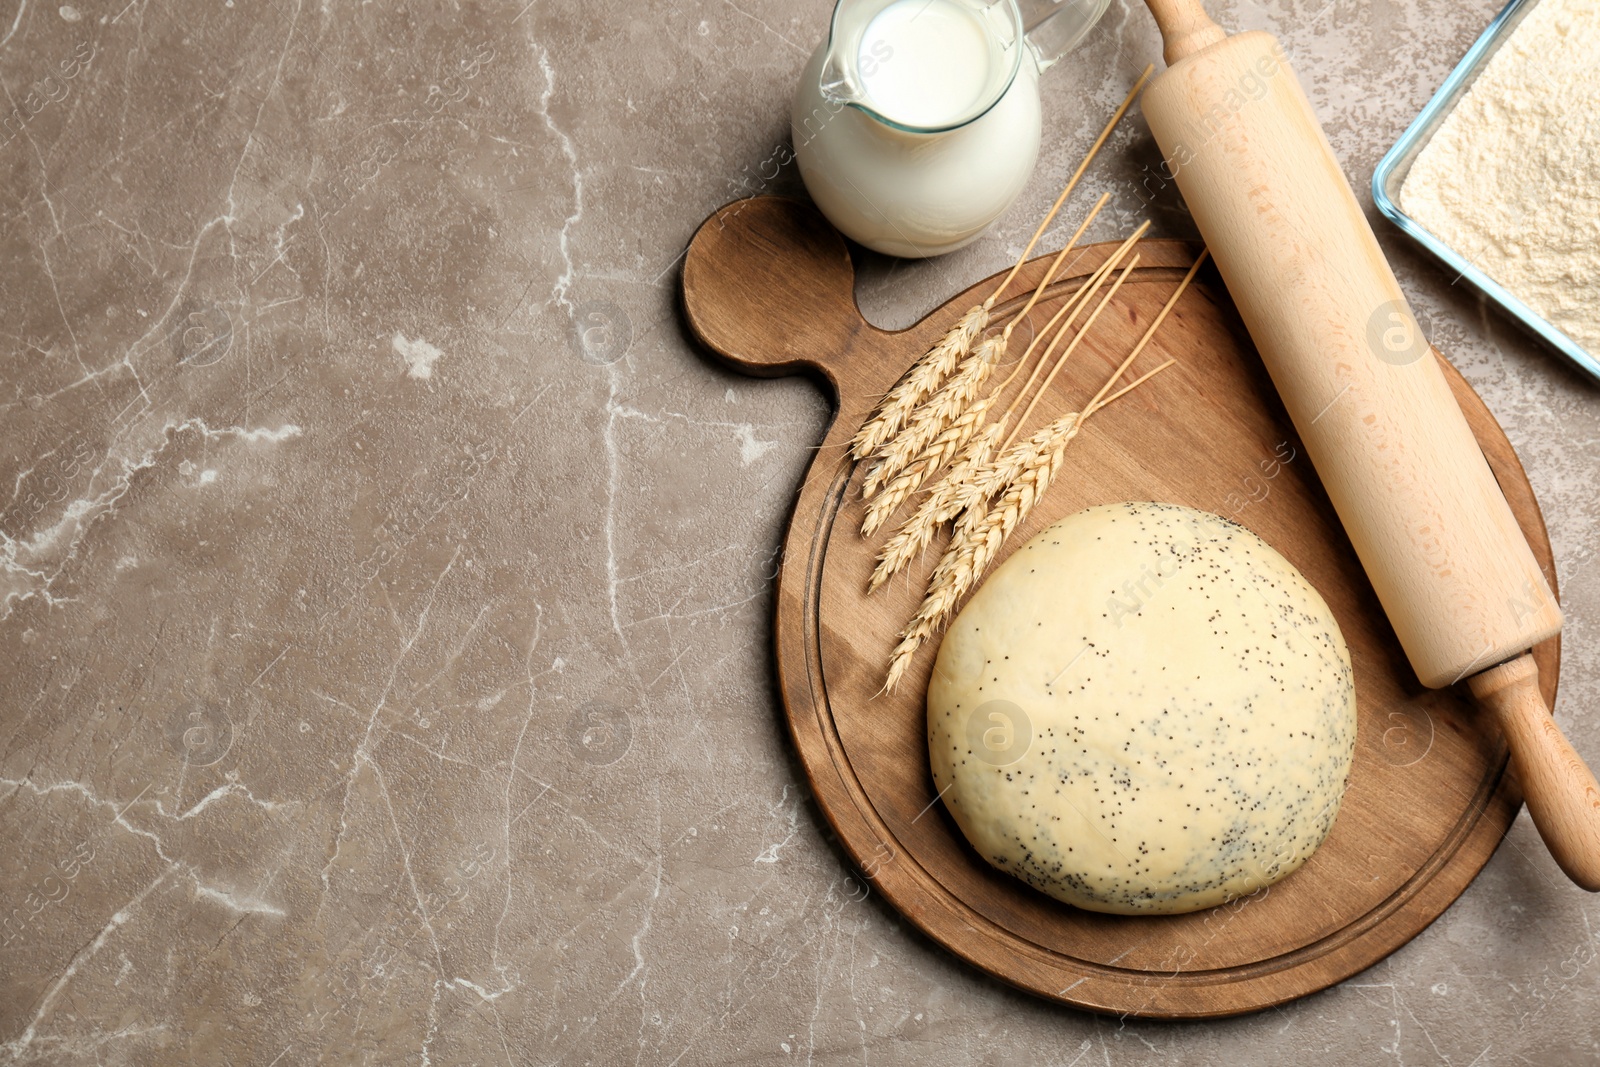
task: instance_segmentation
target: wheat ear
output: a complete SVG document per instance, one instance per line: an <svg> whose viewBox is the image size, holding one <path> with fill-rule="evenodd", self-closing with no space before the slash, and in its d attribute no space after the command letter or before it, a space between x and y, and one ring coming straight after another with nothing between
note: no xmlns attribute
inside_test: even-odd
<svg viewBox="0 0 1600 1067"><path fill-rule="evenodd" d="M993 560L1004 541L1028 515L1046 491L1060 468L1066 447L1078 434L1085 420L1079 413L1070 413L1046 427L1037 437L1028 463L995 504L979 518L962 525L960 550L966 561L966 570L960 574L963 584L956 597L973 587Z"/></svg>
<svg viewBox="0 0 1600 1067"><path fill-rule="evenodd" d="M990 499L1016 482L1036 460L1040 435L1048 435L1049 426L1019 445L1011 445L1018 429L1013 429L999 449L1000 455L994 460L975 469L966 481L954 490L949 517L985 507ZM1062 353L1025 410L1018 426L1028 418L1039 398L1043 396L1057 373L1139 260L1137 254L1098 303L1084 325ZM1037 369L1041 371L1069 323L1063 325L1049 345ZM1013 403L1012 408L1024 397L1032 378ZM1007 421L1011 413L1009 408L1002 416L1001 423ZM1105 394L1105 388L1094 398L1097 403ZM1085 410L1085 417L1095 406L1093 402Z"/></svg>
<svg viewBox="0 0 1600 1067"><path fill-rule="evenodd" d="M965 543L974 543L971 582L980 577L999 546L1020 521L1025 518L1054 475L1067 445L1076 437L1090 416L1176 363L1170 359L1110 395L1104 395L1121 371L1110 380L1083 411L1063 415L1024 441L1004 451L999 461L968 483L974 494L965 501L965 515L951 542L950 549L958 549ZM1025 491L1030 481L1036 482L1036 495L1029 496ZM987 506L988 499L1003 491L999 501L992 507ZM990 544L987 553L975 543L981 539ZM1003 530L999 540L992 540L996 529ZM1013 515L1017 499L1025 501ZM970 584L955 594L958 598ZM1040 472L1048 465L1050 469L1041 476Z"/></svg>
<svg viewBox="0 0 1600 1067"><path fill-rule="evenodd" d="M1170 359L1083 412L1066 414L1009 450L998 466L1002 476L1015 471L1001 498L991 507L972 506L967 510L930 579L929 589L918 611L900 635L901 639L893 651L884 690L893 691L923 643L947 621L962 597L975 586L1012 532L1023 522L1048 489L1062 463L1066 447L1076 437L1091 414L1132 391L1176 362Z"/></svg>
<svg viewBox="0 0 1600 1067"><path fill-rule="evenodd" d="M1012 483L1023 473L1028 461L1026 450L1009 449L1010 444L1018 431L1014 429L1001 448L1001 456L993 464L977 467L959 484L951 488L951 516L978 506ZM1043 384L1024 410L1019 426L1026 421L1061 369L1141 259L1135 254L1112 283L1110 288L1096 304L1083 326L1072 339L1045 377ZM1085 409L1085 414L1093 409L1152 336L1160 322L1192 277L1197 266L1189 274L1139 344ZM1011 408L1025 395L1034 378L1049 362L1050 355L1070 324L1070 319L1058 331L1047 347L1036 371ZM901 500L896 500L871 524L874 531ZM924 470L900 499L916 488L928 475ZM1109 270L1087 291L1090 297L1109 274ZM1121 256L1113 256L1107 263L1115 265ZM1130 247L1135 237L1125 244L1121 252ZM912 539L922 538L921 533L912 533Z"/></svg>
<svg viewBox="0 0 1600 1067"><path fill-rule="evenodd" d="M877 556L878 562L868 584L868 594L874 592L928 547L939 526L955 517L964 509L958 504L958 495L974 476L985 469L1008 420L1003 418L974 436L946 475L929 493L901 529L885 541Z"/></svg>
<svg viewBox="0 0 1600 1067"><path fill-rule="evenodd" d="M964 485L957 487L951 505L947 510L950 518L987 507L988 501L1018 477L1031 461L1028 441L1009 446L1004 440L995 447L996 457L975 469Z"/></svg>
<svg viewBox="0 0 1600 1067"><path fill-rule="evenodd" d="M984 507L981 499L969 506L931 577L929 588L918 611L901 634L901 639L892 653L884 691L893 691L924 642L946 622L963 596L977 584L1007 539L1029 515L1059 472L1067 446L1078 434L1090 414L1126 394L1175 363L1171 359L1102 400L1082 414L1075 412L1062 416L1020 444L1012 446L992 470L986 484L991 488L1004 480L1005 490L993 507Z"/></svg>
<svg viewBox="0 0 1600 1067"><path fill-rule="evenodd" d="M957 419L977 396L1004 352L1003 342L998 338L989 338L980 343L938 392L915 411L906 427L877 451L878 460L863 482L863 496L869 500L927 449L939 435Z"/></svg>
<svg viewBox="0 0 1600 1067"><path fill-rule="evenodd" d="M989 324L989 305L979 305L972 308L933 346L920 359L880 403L871 418L864 424L851 441L851 455L858 460L872 454L900 430L918 407L938 390L968 355L973 341Z"/></svg>
<svg viewBox="0 0 1600 1067"><path fill-rule="evenodd" d="M992 395L977 401L937 435L927 448L889 483L869 504L862 528L863 536L871 536L920 486L959 454L986 420L988 410L994 399Z"/></svg>
<svg viewBox="0 0 1600 1067"><path fill-rule="evenodd" d="M964 414L916 459L912 461L891 486L899 485L902 491L890 494L894 499L872 507L863 526L864 535L874 533L903 500L954 455L953 449L970 439L980 423L964 425L968 415ZM982 402L985 409L994 403L1023 369L1035 345L1046 337L1053 326L1070 312L1072 316L1057 330L1018 399L1022 398L1047 364L1050 356L1082 306L1098 291L1100 285L1149 226L1147 221L1094 273L1088 282L1069 298L1030 343L1010 375ZM908 552L915 553L931 539L933 525L945 521L966 508L978 496L985 500L994 492L992 477L980 480L981 460L966 477L951 481L943 487L935 511L925 509L913 518L897 537L897 546L914 545ZM1077 231L1052 264L1023 312L1012 320L1000 337L1001 354L1012 329L1038 298L1094 216L1106 202L1108 196L1102 195ZM910 558L902 547L889 563L887 574L892 574ZM882 480L874 477L863 490L869 495L877 490ZM1060 358L1064 361L1075 346L1075 341ZM958 505L951 509L958 491L963 494ZM877 579L872 588L881 584L885 576ZM937 512L941 518L930 520L929 516ZM1016 407L1014 400L1006 415Z"/></svg>
<svg viewBox="0 0 1600 1067"><path fill-rule="evenodd" d="M880 586L930 543L937 526L962 515L982 514L993 496L1018 478L1033 460L1036 443L1031 439L1005 449L995 458L996 445L1009 420L1009 415L1004 415L976 438L969 451L931 493L898 533L886 541L869 584L869 592ZM942 573L936 568L934 580Z"/></svg>
<svg viewBox="0 0 1600 1067"><path fill-rule="evenodd" d="M1016 448L1028 456L1023 468L991 509L968 511L935 569L926 595L918 611L901 634L901 640L892 653L884 690L893 691L923 643L945 623L964 594L974 586L1011 532L1027 517L1059 470L1067 444L1076 436L1082 422L1078 412L1061 416Z"/></svg>

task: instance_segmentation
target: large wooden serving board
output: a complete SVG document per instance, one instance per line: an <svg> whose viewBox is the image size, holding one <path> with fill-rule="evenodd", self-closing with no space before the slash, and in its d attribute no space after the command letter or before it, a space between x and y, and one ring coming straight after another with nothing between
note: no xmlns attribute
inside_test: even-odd
<svg viewBox="0 0 1600 1067"><path fill-rule="evenodd" d="M1062 476L1006 548L1006 555L1046 525L1090 505L1127 500L1170 501L1229 516L1262 536L1301 570L1327 600L1350 646L1359 704L1357 754L1343 805L1329 838L1302 868L1262 894L1184 917L1116 917L1072 909L989 867L968 845L932 789L923 701L937 641L924 648L908 681L892 696L878 695L894 636L916 607L937 551L911 576L868 598L863 591L880 539L862 539L859 481L844 448L877 399L957 316L990 292L998 279L981 281L906 331L883 332L864 321L854 301L852 265L844 241L810 205L766 196L730 204L705 221L690 245L682 272L688 327L717 356L751 375L819 374L837 398L837 413L797 497L778 578L775 625L777 666L788 723L819 807L870 884L928 936L981 970L1046 998L1100 1012L1156 1017L1219 1017L1260 1009L1325 988L1377 962L1418 933L1459 895L1494 851L1522 802L1500 737L1460 691L1425 691L1416 680L1218 275L1205 267L1175 308L1134 372L1171 357L1177 364L1097 417L1069 449ZM1199 250L1180 241L1141 243L1142 262L1060 376L1044 409L1078 410L1138 338ZM1553 588L1555 576L1542 516L1512 446L1474 391L1447 362L1444 367L1474 432ZM1040 325L1104 258L1112 245L1088 247L1029 316ZM1554 703L1560 649L1555 638L1535 649L1547 700ZM1044 273L1044 257L1025 266L1008 307L1015 309Z"/></svg>

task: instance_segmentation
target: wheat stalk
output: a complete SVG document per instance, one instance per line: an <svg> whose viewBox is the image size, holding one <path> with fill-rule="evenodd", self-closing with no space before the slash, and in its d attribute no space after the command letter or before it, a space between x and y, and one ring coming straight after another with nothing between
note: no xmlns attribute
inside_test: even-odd
<svg viewBox="0 0 1600 1067"><path fill-rule="evenodd" d="M1048 337L1049 341L1038 362L1008 409L1008 413L1014 409L1017 403L1030 394L1040 375L1050 364L1050 357L1083 310L1096 295L1106 280L1151 226L1147 219L1103 261L1100 266L1094 269L1078 288L1047 321L1030 343L1012 376L1019 372L1034 347Z"/></svg>
<svg viewBox="0 0 1600 1067"><path fill-rule="evenodd" d="M1048 392L1055 378L1082 340L1087 336L1090 329L1138 264L1142 257L1134 255L1096 305L1084 323L1083 327L1073 337L1042 382L1024 410L1011 434L1013 438L1022 426L1026 424L1035 407ZM1007 446L1011 443L1008 437Z"/></svg>
<svg viewBox="0 0 1600 1067"><path fill-rule="evenodd" d="M1153 64L1148 64L1097 138L1036 231L1016 263L989 300L990 306L1004 292L1016 275L1041 236L1096 156L1098 152L1139 93L1153 71Z"/></svg>
<svg viewBox="0 0 1600 1067"><path fill-rule="evenodd" d="M1011 316L1002 333L1002 339L1007 342L1018 324L1028 315L1055 277L1067 255L1075 249L1079 240L1109 200L1109 193L1103 193L1091 208L1070 238L1058 252L1036 286L1030 298L1018 312ZM1034 341L1030 343L1024 354L1024 359L1032 350Z"/></svg>
<svg viewBox="0 0 1600 1067"><path fill-rule="evenodd" d="M1085 407L1085 413L1091 412L1130 390L1133 386L1129 386L1103 401L1101 400L1152 339L1166 318L1190 284L1209 255L1209 248L1202 248L1200 253L1139 340L1107 381ZM1147 375L1135 381L1134 385L1151 375ZM1164 369L1171 361L1156 370Z"/></svg>

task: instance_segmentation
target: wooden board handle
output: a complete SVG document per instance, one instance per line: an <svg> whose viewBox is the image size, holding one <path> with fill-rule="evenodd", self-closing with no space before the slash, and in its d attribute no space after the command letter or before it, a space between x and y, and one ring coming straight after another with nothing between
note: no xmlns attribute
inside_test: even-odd
<svg viewBox="0 0 1600 1067"><path fill-rule="evenodd" d="M1469 685L1478 702L1493 713L1508 743L1514 771L1522 786L1529 813L1557 863L1576 884L1591 892L1600 891L1600 785L1555 723L1538 689L1538 670L1531 655L1525 654L1470 678Z"/></svg>
<svg viewBox="0 0 1600 1067"><path fill-rule="evenodd" d="M682 290L685 314L692 332L713 352L745 373L769 377L807 370L819 371L837 387L837 365L862 333L880 333L863 319L854 299L854 271L845 241L813 205L785 198L762 196L732 202L711 215L698 229L685 255Z"/></svg>

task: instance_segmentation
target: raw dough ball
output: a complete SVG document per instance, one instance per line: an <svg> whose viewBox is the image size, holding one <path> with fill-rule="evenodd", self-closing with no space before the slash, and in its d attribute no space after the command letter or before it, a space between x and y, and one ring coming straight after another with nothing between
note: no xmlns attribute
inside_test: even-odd
<svg viewBox="0 0 1600 1067"><path fill-rule="evenodd" d="M1253 533L1216 515L1160 503L1127 503L1089 508L1044 530L993 572L952 624L939 651L928 695L929 748L936 787L968 840L988 862L1070 905L1112 913L1176 913L1209 907L1257 890L1295 870L1324 839L1336 816L1353 757L1357 714L1348 651L1327 605L1295 567Z"/></svg>

